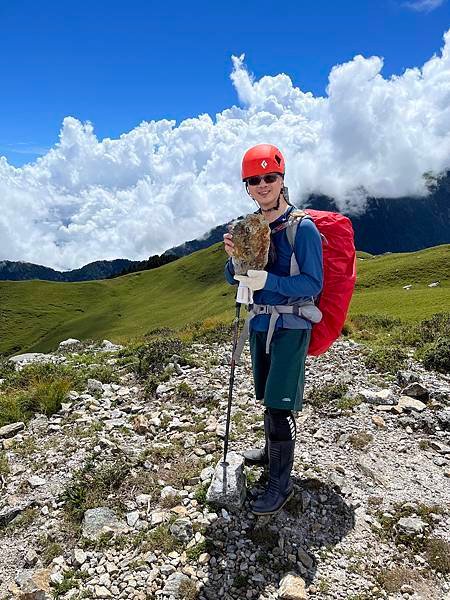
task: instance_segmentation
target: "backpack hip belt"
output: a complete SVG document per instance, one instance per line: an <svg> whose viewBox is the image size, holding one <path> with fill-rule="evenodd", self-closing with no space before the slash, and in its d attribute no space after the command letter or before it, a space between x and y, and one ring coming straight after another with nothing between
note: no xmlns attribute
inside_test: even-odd
<svg viewBox="0 0 450 600"><path fill-rule="evenodd" d="M249 336L250 322L255 316L263 314L270 314L270 318L266 344L266 354L269 354L270 345L278 317L282 314L292 314L303 318L315 323L319 322L322 318L322 313L315 304L313 300L287 305L252 304L248 307L249 313L246 319L234 353L234 360L238 365L245 342Z"/></svg>

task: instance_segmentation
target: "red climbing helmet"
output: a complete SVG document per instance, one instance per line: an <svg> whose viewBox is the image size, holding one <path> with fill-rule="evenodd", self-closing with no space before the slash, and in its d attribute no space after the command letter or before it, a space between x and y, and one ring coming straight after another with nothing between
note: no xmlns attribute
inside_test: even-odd
<svg viewBox="0 0 450 600"><path fill-rule="evenodd" d="M285 163L283 155L278 148L270 144L258 144L245 152L242 162L242 179L244 182L247 178L266 173L279 173L284 175L285 171Z"/></svg>

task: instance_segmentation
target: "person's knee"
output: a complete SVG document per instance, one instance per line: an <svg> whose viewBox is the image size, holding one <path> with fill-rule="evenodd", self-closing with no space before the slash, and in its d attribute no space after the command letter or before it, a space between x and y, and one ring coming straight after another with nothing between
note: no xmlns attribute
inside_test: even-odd
<svg viewBox="0 0 450 600"><path fill-rule="evenodd" d="M296 439L296 423L292 411L288 410L269 408L265 409L269 416L269 439L272 441L290 441Z"/></svg>

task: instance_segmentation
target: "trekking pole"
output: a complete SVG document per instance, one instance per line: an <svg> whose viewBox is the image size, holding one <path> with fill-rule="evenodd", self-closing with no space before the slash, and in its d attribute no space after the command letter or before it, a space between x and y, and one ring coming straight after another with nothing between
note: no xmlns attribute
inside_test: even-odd
<svg viewBox="0 0 450 600"><path fill-rule="evenodd" d="M229 385L228 398L227 418L224 445L224 451L223 466L227 465L226 459L228 447L231 413L232 395L234 383L235 365L236 365L235 358L235 354L238 338L238 330L241 304L236 301L236 311L234 321L233 344Z"/></svg>

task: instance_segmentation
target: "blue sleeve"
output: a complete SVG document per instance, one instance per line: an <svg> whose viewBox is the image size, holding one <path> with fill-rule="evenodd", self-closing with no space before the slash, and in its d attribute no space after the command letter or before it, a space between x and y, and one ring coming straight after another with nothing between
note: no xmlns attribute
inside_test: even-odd
<svg viewBox="0 0 450 600"><path fill-rule="evenodd" d="M300 271L300 275L288 276L279 276L269 272L264 290L277 292L287 297L303 297L316 296L321 292L323 285L323 267L322 242L320 234L313 222L309 219L303 219L298 227L296 236L294 249L295 255Z"/></svg>
<svg viewBox="0 0 450 600"><path fill-rule="evenodd" d="M239 281L235 280L234 277L235 272L234 269L231 258L229 258L226 263L224 271L225 277L228 283L232 285L238 285Z"/></svg>

